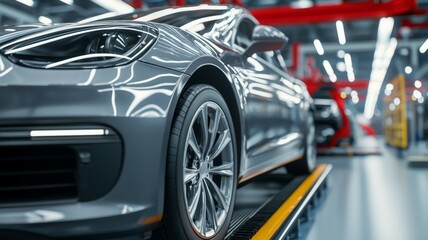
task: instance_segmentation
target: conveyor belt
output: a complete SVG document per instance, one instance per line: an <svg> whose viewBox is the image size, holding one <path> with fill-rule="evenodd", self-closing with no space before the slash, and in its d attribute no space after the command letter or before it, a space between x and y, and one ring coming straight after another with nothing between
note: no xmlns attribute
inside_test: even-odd
<svg viewBox="0 0 428 240"><path fill-rule="evenodd" d="M235 206L230 225L226 237L227 240L262 239L287 239L300 235L295 231L299 228L300 221L308 218L309 207L315 207L322 190L326 188L326 178L331 170L331 165L321 164L309 175L294 176L289 174L281 173L272 173L263 175L238 189ZM162 234L152 235L150 239L165 239Z"/></svg>
<svg viewBox="0 0 428 240"><path fill-rule="evenodd" d="M259 180L252 186L247 186L255 189L251 198L247 194L251 194L251 190L246 194L238 191L237 204L237 208L234 213L232 222L228 232L227 239L233 240L250 239L287 239L295 229L308 206L316 201L319 194L326 185L325 180L331 169L331 165L324 164L319 166L309 175L295 176L291 178L285 174L270 174ZM241 194L246 199L254 199L259 201L258 208L255 202L245 203L240 202L239 195ZM273 193L275 186L277 191Z"/></svg>

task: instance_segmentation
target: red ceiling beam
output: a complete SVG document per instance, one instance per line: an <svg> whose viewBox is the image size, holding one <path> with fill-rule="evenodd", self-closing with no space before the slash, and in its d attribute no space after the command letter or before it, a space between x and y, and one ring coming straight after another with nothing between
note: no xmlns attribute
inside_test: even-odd
<svg viewBox="0 0 428 240"><path fill-rule="evenodd" d="M340 80L334 83L336 87L340 89L343 88L349 87L356 90L359 89L367 90L368 88L368 86L369 80L365 79L357 79L353 82L349 82L348 80Z"/></svg>
<svg viewBox="0 0 428 240"><path fill-rule="evenodd" d="M170 0L170 5L175 6L185 6L186 4L186 0L174 0L176 1L172 0L172 1Z"/></svg>
<svg viewBox="0 0 428 240"><path fill-rule="evenodd" d="M301 24L327 22L339 20L355 20L362 19L379 18L387 16L391 16L411 14L421 14L426 12L417 8L417 0L392 0L387 2L377 2L373 1L357 2L345 2L337 4L328 4L315 6L307 8L293 8L288 6L284 6L255 9L251 9L252 14L263 24L270 25L296 25Z"/></svg>
<svg viewBox="0 0 428 240"><path fill-rule="evenodd" d="M242 0L220 0L219 3L222 4L232 4L240 6L243 6ZM187 4L186 0L170 0L169 3L170 6L186 6ZM205 4L213 4L213 1L211 0L203 0L202 3Z"/></svg>
<svg viewBox="0 0 428 240"><path fill-rule="evenodd" d="M428 28L428 21L420 22L413 22L409 19L403 19L401 25L403 27L407 27L417 29L424 28Z"/></svg>

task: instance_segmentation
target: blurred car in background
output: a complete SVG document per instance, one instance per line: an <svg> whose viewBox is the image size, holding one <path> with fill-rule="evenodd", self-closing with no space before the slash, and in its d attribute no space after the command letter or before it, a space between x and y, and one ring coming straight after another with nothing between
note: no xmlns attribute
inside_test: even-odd
<svg viewBox="0 0 428 240"><path fill-rule="evenodd" d="M345 144L352 145L352 134L348 116L346 115L345 102L341 97L336 87L332 84L326 84L319 87L312 95L314 101L315 111L314 116L316 127L316 140L319 148L331 148Z"/></svg>
<svg viewBox="0 0 428 240"><path fill-rule="evenodd" d="M336 103L333 99L319 98L315 98L314 101L315 110L314 117L316 125L316 140L318 145L327 145L336 132L342 125L342 118L339 111L338 107Z"/></svg>

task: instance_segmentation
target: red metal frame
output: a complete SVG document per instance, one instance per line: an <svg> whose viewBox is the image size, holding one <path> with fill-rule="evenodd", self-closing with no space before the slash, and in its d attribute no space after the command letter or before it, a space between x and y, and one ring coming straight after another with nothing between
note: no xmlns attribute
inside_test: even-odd
<svg viewBox="0 0 428 240"><path fill-rule="evenodd" d="M419 22L417 23L413 22L409 19L403 19L401 23L401 27L407 27L415 29L426 28L428 28L428 22Z"/></svg>
<svg viewBox="0 0 428 240"><path fill-rule="evenodd" d="M369 81L370 80L364 79L357 79L353 82L349 82L348 80L340 80L336 82L335 83L335 84L339 89L349 87L356 90L359 89L368 89Z"/></svg>
<svg viewBox="0 0 428 240"><path fill-rule="evenodd" d="M307 8L295 8L288 6L280 6L256 9L251 9L252 14L263 24L272 25L292 25L312 23L328 22L338 20L350 20L374 18L389 16L412 14L426 14L426 10L417 9L417 0L391 0L387 2L369 0L362 2L350 2L345 0L341 3L337 4L328 4L318 5ZM220 0L220 4L231 4L243 6L242 0ZM170 0L168 5L175 6L186 6L186 0ZM143 0L132 0L130 4L135 7L141 9L143 6ZM422 25L410 23L404 19L403 23L413 27L426 27L428 23L423 23ZM205 0L204 3L211 3L211 0Z"/></svg>
<svg viewBox="0 0 428 240"><path fill-rule="evenodd" d="M272 25L291 25L326 22L341 20L351 20L377 18L388 16L404 15L409 14L423 14L427 12L417 8L417 0L392 0L388 2L377 2L373 1L357 2L345 2L338 4L332 4L320 5L307 8L294 8L287 6L280 6L267 8L255 9L251 10L252 14L263 24Z"/></svg>
<svg viewBox="0 0 428 240"><path fill-rule="evenodd" d="M241 0L220 0L220 4L232 4L236 5L241 6L243 5ZM170 4L170 5L181 6L185 6L186 4L186 0L176 0L174 5L173 0ZM203 3L208 4L212 2L211 0L204 0Z"/></svg>
<svg viewBox="0 0 428 240"><path fill-rule="evenodd" d="M298 68L300 55L299 56L301 44L298 42L293 42L291 46L291 51L292 49L291 56L292 59L291 66L288 67L288 71L289 70L291 74L295 75L296 72Z"/></svg>

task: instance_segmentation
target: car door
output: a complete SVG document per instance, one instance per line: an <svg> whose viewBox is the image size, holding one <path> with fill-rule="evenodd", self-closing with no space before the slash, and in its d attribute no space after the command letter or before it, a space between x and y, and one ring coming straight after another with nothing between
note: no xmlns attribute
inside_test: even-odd
<svg viewBox="0 0 428 240"><path fill-rule="evenodd" d="M293 152L293 146L297 146L301 137L295 127L296 113L295 108L299 99L295 97L294 85L288 80L283 77L278 69L274 69L271 64L261 57L264 53L259 53L249 57L243 56L243 67L238 66L235 68L242 77L245 83L245 96L246 102L244 110L245 114L246 133L247 143L246 147L247 155L247 160L244 167L243 175L251 175L279 165L294 158L298 154ZM249 18L243 18L240 22L238 26L234 41L235 48L242 52L250 46L252 33L256 23Z"/></svg>
<svg viewBox="0 0 428 240"><path fill-rule="evenodd" d="M265 52L266 60L270 64L272 68L276 70L282 77L281 82L288 87L293 90L295 98L294 99L294 104L292 121L289 123L293 125L291 131L295 133L304 134L305 129L306 125L302 123L306 122L307 115L307 111L304 104L305 98L304 93L305 89L302 89L302 85L304 85L301 80L296 79L290 76L288 73L284 59L282 56L281 52L278 50L276 51Z"/></svg>

